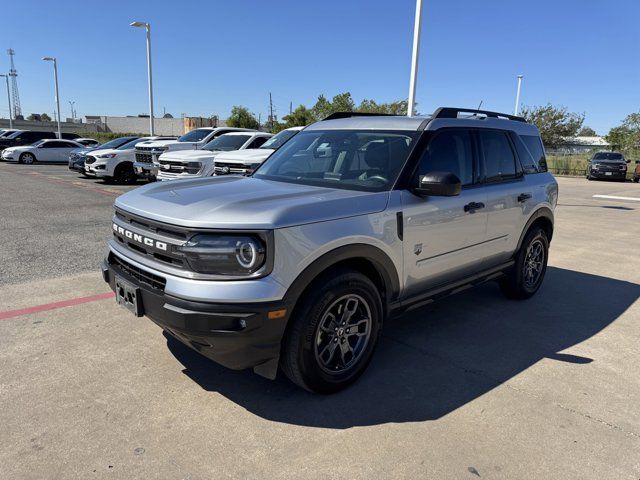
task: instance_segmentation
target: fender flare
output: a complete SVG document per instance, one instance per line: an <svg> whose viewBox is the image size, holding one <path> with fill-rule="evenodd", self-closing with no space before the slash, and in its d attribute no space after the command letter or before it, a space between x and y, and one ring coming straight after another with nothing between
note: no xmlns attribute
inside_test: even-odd
<svg viewBox="0 0 640 480"><path fill-rule="evenodd" d="M523 229L518 242L516 250L517 253L520 249L525 236L529 230L532 225L537 221L542 218L548 220L551 225L551 233L553 233L554 219L554 215L551 209L547 207L541 207L534 212L529 218ZM551 234L547 240L551 241Z"/></svg>
<svg viewBox="0 0 640 480"><path fill-rule="evenodd" d="M373 265L385 286L386 296L382 304L387 304L400 295L400 281L398 272L393 262L386 253L379 248L368 244L358 243L339 247L324 254L315 260L300 273L288 289L284 297L286 304L294 305L307 287L323 272L332 267L345 261L362 259Z"/></svg>

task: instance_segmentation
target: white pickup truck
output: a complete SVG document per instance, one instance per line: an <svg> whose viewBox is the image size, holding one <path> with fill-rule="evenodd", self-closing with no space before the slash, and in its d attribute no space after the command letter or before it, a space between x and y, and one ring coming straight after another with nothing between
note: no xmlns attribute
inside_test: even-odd
<svg viewBox="0 0 640 480"><path fill-rule="evenodd" d="M258 148L250 148L228 152L222 152L216 156L214 171L215 175L237 174L244 175L249 175L275 151L304 128L302 126L285 129L272 137Z"/></svg>
<svg viewBox="0 0 640 480"><path fill-rule="evenodd" d="M238 151L245 149L256 149L269 140L273 135L269 133L245 131L228 133L218 136L198 150L188 150L168 151L160 155L157 179L162 181L188 178L212 176L214 172L214 163L217 156L225 152Z"/></svg>
<svg viewBox="0 0 640 480"><path fill-rule="evenodd" d="M146 143L137 147L135 151L135 157L134 170L138 178L155 179L158 172L158 160L160 155L167 151L190 150L200 149L216 137L227 133L243 131L254 132L256 130L228 127L205 127L192 130L177 139L156 141Z"/></svg>

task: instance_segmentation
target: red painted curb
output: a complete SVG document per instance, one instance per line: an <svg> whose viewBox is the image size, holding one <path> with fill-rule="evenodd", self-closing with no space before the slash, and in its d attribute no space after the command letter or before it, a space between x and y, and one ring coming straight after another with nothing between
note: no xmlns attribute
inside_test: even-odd
<svg viewBox="0 0 640 480"><path fill-rule="evenodd" d="M25 315L72 306L111 298L115 295L112 291L111 292L84 297L80 297L72 299L51 303L30 307L2 312L0 312L0 320L4 320L15 317Z"/></svg>

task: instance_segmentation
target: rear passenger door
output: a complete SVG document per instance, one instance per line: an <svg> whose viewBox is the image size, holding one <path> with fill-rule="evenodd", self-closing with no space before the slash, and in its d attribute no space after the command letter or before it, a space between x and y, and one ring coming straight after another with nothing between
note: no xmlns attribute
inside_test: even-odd
<svg viewBox="0 0 640 480"><path fill-rule="evenodd" d="M510 134L501 130L479 129L477 134L481 161L484 189L487 195L487 208L488 220L487 224L486 267L491 267L509 260L512 256L517 244L524 225L525 209L533 194L531 187L524 181L524 174L516 153L516 149Z"/></svg>
<svg viewBox="0 0 640 480"><path fill-rule="evenodd" d="M487 211L485 207L487 199L485 190L478 185L478 174L479 166L475 138L471 130L463 128L447 128L434 132L420 160L418 171L420 176L430 172L452 172L460 178L462 185L461 195L449 197L434 196L426 197L418 196L408 190L401 190L404 238L403 242L405 271L404 275L406 296L412 296L434 287L458 280L481 270L486 253L484 244L486 237Z"/></svg>

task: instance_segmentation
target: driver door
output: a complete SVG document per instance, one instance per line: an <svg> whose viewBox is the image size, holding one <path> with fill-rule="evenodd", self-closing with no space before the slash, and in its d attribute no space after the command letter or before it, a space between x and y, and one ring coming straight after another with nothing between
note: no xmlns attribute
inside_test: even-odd
<svg viewBox="0 0 640 480"><path fill-rule="evenodd" d="M465 277L481 270L483 264L487 224L487 214L486 210L487 196L485 190L477 183L479 167L475 137L469 128L447 128L435 132L424 152L418 167L419 177L429 172L452 172L461 179L462 189L460 195L448 197L437 196L421 197L408 190L402 190L401 195L403 214L405 295L411 296Z"/></svg>

